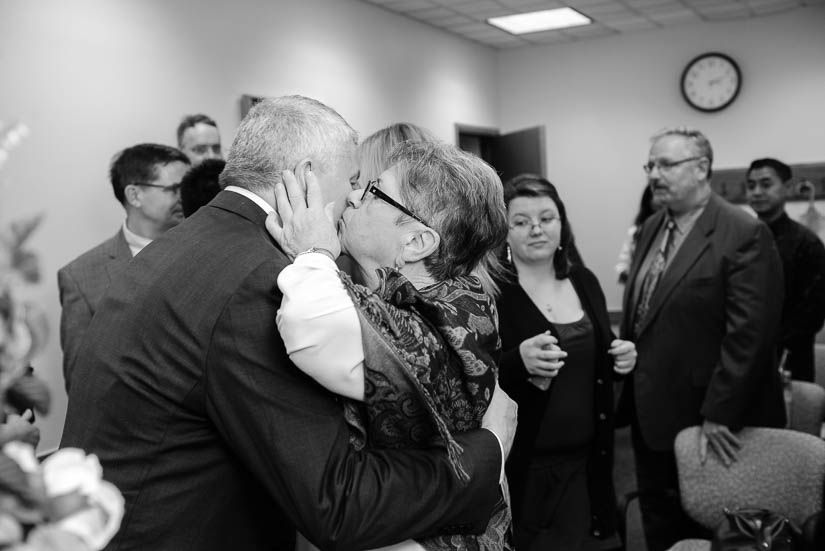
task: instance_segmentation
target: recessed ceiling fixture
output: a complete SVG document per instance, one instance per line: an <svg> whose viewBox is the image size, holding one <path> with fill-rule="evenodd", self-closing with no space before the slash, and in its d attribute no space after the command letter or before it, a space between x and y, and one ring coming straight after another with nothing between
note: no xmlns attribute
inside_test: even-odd
<svg viewBox="0 0 825 551"><path fill-rule="evenodd" d="M512 34L518 35L550 30L586 25L593 22L590 18L571 8L563 8L516 14L486 19L488 23Z"/></svg>

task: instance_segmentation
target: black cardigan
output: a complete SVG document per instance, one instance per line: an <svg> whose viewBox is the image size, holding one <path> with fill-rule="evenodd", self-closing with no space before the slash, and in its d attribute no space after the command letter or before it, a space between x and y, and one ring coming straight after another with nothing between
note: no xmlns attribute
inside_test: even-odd
<svg viewBox="0 0 825 551"><path fill-rule="evenodd" d="M548 330L558 339L556 328L545 318L520 286L514 275L510 281L500 282L501 293L497 303L502 349L500 364L500 385L518 404L518 428L506 467L512 493L517 496L523 493L525 474L533 452L533 447L545 409L553 391L553 386L543 392L527 381L529 375L518 352L521 341ZM594 443L588 463L588 483L593 519L590 532L596 537L604 538L614 533L616 528L616 500L612 477L613 457L613 357L606 353L614 336L610 326L604 294L595 275L582 265L573 265L569 277L585 311L593 323L597 351L596 375L594 380L595 430ZM514 518L518 523L520 502L514 498Z"/></svg>

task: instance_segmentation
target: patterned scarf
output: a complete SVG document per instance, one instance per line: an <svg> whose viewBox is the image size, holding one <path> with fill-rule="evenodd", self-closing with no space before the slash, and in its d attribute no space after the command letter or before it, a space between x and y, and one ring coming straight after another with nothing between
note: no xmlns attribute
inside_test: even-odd
<svg viewBox="0 0 825 551"><path fill-rule="evenodd" d="M429 445L439 437L446 445L453 470L459 479L466 482L469 478L459 460L462 449L450 434L480 427L481 419L491 400L497 378L497 357L500 350L495 302L484 292L477 278L471 276L453 278L418 290L395 269L379 269L380 286L376 292L355 284L343 272L341 277L358 311L363 335L365 359L365 395L366 421L354 402L346 406L347 420L358 430L354 442L360 449L368 438L372 446L387 448L417 447Z"/></svg>

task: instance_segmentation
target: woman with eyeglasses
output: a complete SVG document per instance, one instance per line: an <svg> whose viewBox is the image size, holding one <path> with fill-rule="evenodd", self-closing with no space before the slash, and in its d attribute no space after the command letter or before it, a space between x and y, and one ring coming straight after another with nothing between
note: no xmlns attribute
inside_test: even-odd
<svg viewBox="0 0 825 551"><path fill-rule="evenodd" d="M362 189L352 191L336 232L324 214L313 174L306 174L306 199L294 177L287 173L275 193L282 226L272 214L266 225L273 236L294 261L278 277L278 285L284 295L277 324L291 359L299 368L335 393L347 398L343 414L357 430L354 445L382 448L412 448L442 445L450 459L459 485L469 479L459 459L461 448L453 435L479 428L485 411L497 390L497 358L500 350L493 297L485 293L474 271L489 251L498 249L504 241L507 229L501 182L493 169L479 158L447 144L403 142L389 156L387 169ZM396 549L466 550L511 550L512 546L511 518L504 485L500 501L491 508L492 518L482 535L454 534L407 542ZM366 286L357 285L335 268L339 249L351 257L365 276ZM298 549L310 549L303 540Z"/></svg>
<svg viewBox="0 0 825 551"><path fill-rule="evenodd" d="M516 545L520 551L559 549L570 551L605 548L601 540L615 537L616 502L612 479L613 436L613 373L628 374L635 365L635 344L613 338L603 292L595 275L569 255L575 243L564 205L554 185L540 176L522 174L505 183L504 194L509 229L507 243L513 274L502 283L498 304L502 345L500 385L518 404L518 426L507 469L511 489Z"/></svg>

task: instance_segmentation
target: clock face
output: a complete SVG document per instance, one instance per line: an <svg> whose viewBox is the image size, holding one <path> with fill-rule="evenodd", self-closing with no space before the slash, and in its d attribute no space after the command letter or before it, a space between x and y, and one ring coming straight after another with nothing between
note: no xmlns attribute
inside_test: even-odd
<svg viewBox="0 0 825 551"><path fill-rule="evenodd" d="M725 54L717 53L707 53L699 56L689 62L682 75L681 84L682 95L691 106L699 110L707 112L719 111L731 104L738 95L741 85L741 73L735 61Z"/></svg>

